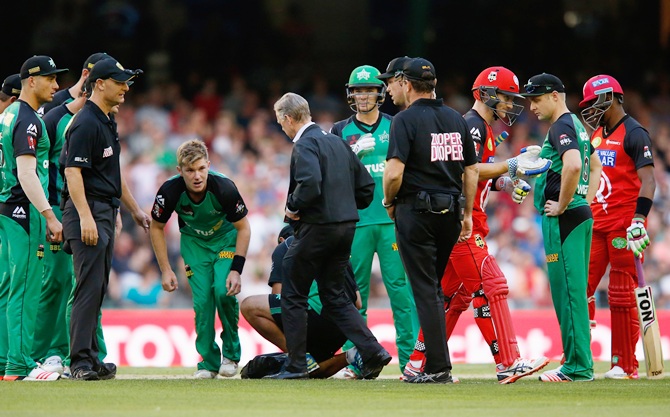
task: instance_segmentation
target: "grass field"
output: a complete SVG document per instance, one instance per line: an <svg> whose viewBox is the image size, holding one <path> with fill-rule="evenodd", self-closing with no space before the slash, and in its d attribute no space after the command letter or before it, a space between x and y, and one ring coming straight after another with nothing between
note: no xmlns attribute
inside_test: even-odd
<svg viewBox="0 0 670 417"><path fill-rule="evenodd" d="M501 386L492 378L492 365L456 365L453 373L461 378L460 384L440 385L411 385L398 380L399 374L395 366L387 367L379 380L370 381L317 380L303 381L246 380L234 379L200 380L188 379L194 369L176 368L120 368L117 380L89 382L61 381L52 383L24 382L0 382L0 416L184 416L191 417L216 415L249 417L312 416L324 417L335 416L451 416L567 416L646 417L670 415L670 377L662 380L613 381L600 378L591 383L541 384L534 375L511 385ZM608 369L608 363L597 363L596 374L601 374ZM558 366L552 362L547 369Z"/></svg>

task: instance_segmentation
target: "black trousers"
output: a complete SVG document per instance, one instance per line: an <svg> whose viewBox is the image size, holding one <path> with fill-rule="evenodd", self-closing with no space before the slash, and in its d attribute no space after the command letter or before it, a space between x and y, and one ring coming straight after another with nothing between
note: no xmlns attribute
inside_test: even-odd
<svg viewBox="0 0 670 417"><path fill-rule="evenodd" d="M70 199L65 205L63 212L63 224L64 238L70 246L73 256L74 269L76 280L71 317L70 330L70 343L71 369L74 370L83 366L93 367L101 362L98 358L99 350L96 333L99 312L107 289L111 267L114 243L115 222L117 209L108 203L97 201L89 201L89 206L97 226L99 238L96 246L88 246L81 241L80 216Z"/></svg>
<svg viewBox="0 0 670 417"><path fill-rule="evenodd" d="M399 203L396 207L396 235L399 253L412 288L420 324L424 334L426 360L425 373L449 372L452 368L446 338L444 299L440 283L451 252L458 239L461 229L461 225L458 213L454 212L445 214L419 213L413 209L413 203Z"/></svg>
<svg viewBox="0 0 670 417"><path fill-rule="evenodd" d="M382 348L345 292L345 269L348 265L355 228L355 222L318 225L301 223L297 229L294 239L284 258L283 265L284 278L281 296L282 322L290 361L285 369L289 372L307 372L306 356L308 294L313 281L316 280L323 309L321 314L336 324L344 335L356 346L364 361L368 360Z"/></svg>

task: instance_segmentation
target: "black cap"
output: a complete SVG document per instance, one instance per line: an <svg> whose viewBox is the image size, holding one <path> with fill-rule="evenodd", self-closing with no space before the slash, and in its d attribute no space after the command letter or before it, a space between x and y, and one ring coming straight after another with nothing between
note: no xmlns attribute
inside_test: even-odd
<svg viewBox="0 0 670 417"><path fill-rule="evenodd" d="M386 68L386 72L381 74L375 77L382 80L394 77L401 73L404 65L406 61L411 60L411 58L405 56L403 57L398 57L391 60Z"/></svg>
<svg viewBox="0 0 670 417"><path fill-rule="evenodd" d="M69 69L58 69L52 58L44 55L37 56L34 56L26 60L21 67L20 74L21 79L25 79L31 76L43 76L67 72Z"/></svg>
<svg viewBox="0 0 670 417"><path fill-rule="evenodd" d="M431 81L436 79L436 73L433 64L429 61L423 58L418 57L409 60L404 64L403 69L403 73L405 77L411 80L427 81Z"/></svg>
<svg viewBox="0 0 670 417"><path fill-rule="evenodd" d="M22 87L20 74L15 74L9 76L3 81L1 91L8 96L13 96L17 97L20 95Z"/></svg>
<svg viewBox="0 0 670 417"><path fill-rule="evenodd" d="M111 58L108 54L103 52L98 52L100 53L95 53L89 56L84 63L83 69L87 69L90 71L97 62L102 60L103 59L107 58Z"/></svg>
<svg viewBox="0 0 670 417"><path fill-rule="evenodd" d="M99 61L94 65L89 75L89 79L92 83L98 79L112 79L119 82L127 82L133 78L143 73L143 70L132 70L126 69L116 60L110 57Z"/></svg>
<svg viewBox="0 0 670 417"><path fill-rule="evenodd" d="M565 92L565 88L561 80L557 77L551 74L545 73L532 76L524 86L524 92L520 94L525 97L533 97L548 94L554 91L561 92Z"/></svg>
<svg viewBox="0 0 670 417"><path fill-rule="evenodd" d="M292 226L290 225L285 225L287 226L283 227L278 236L278 241L279 243L279 239L283 238L285 240L294 234L294 230Z"/></svg>

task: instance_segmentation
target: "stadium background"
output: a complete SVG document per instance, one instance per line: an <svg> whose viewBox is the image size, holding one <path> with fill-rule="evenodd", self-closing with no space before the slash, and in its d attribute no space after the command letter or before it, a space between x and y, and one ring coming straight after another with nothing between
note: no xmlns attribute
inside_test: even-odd
<svg viewBox="0 0 670 417"><path fill-rule="evenodd" d="M559 76L567 85L570 109L577 112L583 81L597 73L610 73L624 85L627 110L650 130L655 145L657 193L648 229L654 239L645 264L648 279L655 286L658 308L670 308L670 206L668 202L670 162L670 0L514 1L363 0L315 1L264 0L145 0L56 0L42 4L12 2L4 8L1 77L17 72L23 60L34 54L47 54L72 71L59 80L63 89L75 83L84 59L93 52L106 51L128 68L143 68L146 74L133 86L117 119L125 148L122 154L124 170L140 204L149 212L157 187L175 172L174 150L186 139L198 137L209 143L213 168L234 178L251 211L252 239L240 297L270 291L266 284L277 233L281 227L291 145L276 123L271 105L283 92L294 91L308 98L315 120L325 128L351 114L346 104L344 85L352 68L367 63L383 69L391 58L402 55L422 56L434 62L438 75L438 95L462 113L472 105L469 88L477 73L489 65L503 65L515 71L522 84L532 75L545 71ZM489 204L491 230L489 244L510 281L512 309L550 308L551 304L538 219L530 202L516 207L506 195L493 195ZM179 256L176 218L168 226L171 259L180 275L180 290L170 295L161 291L159 273L147 238L126 216L123 233L117 243L107 308L190 308L190 294ZM514 154L524 145L541 142L547 127L526 110L512 128L495 125L496 134L505 127L512 136L499 150L500 159ZM373 275L371 307L389 307L377 268ZM606 296L598 294L599 307L606 307ZM393 106L386 102L382 110L395 114Z"/></svg>

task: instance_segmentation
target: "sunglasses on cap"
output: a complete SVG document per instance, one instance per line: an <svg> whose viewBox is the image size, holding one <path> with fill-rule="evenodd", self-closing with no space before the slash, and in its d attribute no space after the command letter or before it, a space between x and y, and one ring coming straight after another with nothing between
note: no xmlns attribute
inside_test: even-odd
<svg viewBox="0 0 670 417"><path fill-rule="evenodd" d="M537 90L544 89L544 91L551 91L553 88L553 86L539 84L541 85L535 85L531 83L529 83L524 85L524 88L527 94L532 94L536 92L541 92Z"/></svg>

